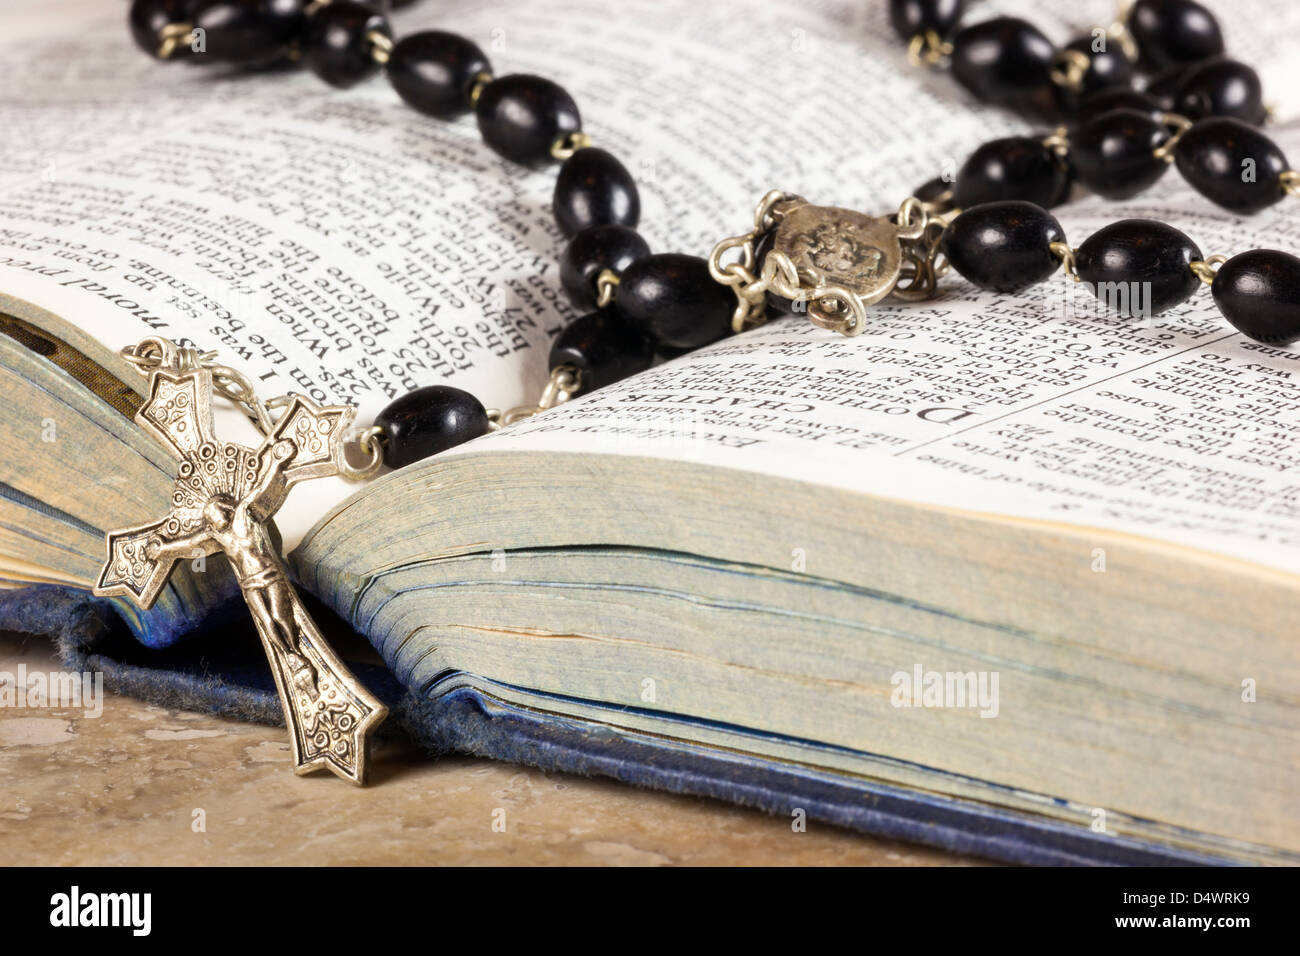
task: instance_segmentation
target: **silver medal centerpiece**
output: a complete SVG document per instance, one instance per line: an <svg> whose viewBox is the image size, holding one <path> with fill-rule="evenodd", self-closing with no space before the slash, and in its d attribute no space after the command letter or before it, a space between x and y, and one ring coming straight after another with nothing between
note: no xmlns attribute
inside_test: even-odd
<svg viewBox="0 0 1300 956"><path fill-rule="evenodd" d="M894 216L872 216L843 208L816 206L793 194L772 190L758 203L752 231L717 243L708 261L714 280L734 288L738 300L732 323L736 333L764 322L768 293L791 302L795 311L807 311L809 320L819 327L852 336L863 332L867 322L867 307L891 295L909 301L930 298L943 268L937 267L938 239L947 223L916 197L906 199ZM739 249L739 258L729 255Z"/></svg>

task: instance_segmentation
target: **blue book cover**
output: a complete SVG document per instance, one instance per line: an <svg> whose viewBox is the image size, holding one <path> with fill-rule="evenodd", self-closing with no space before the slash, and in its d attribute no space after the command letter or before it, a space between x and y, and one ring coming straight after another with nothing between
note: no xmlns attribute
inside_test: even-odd
<svg viewBox="0 0 1300 956"><path fill-rule="evenodd" d="M353 670L391 709L390 723L381 733L406 735L435 755L456 752L520 763L546 770L612 778L629 785L721 800L783 816L801 808L811 819L873 835L921 843L952 852L1029 865L1233 865L1241 858L1182 849L1175 845L1125 838L984 805L717 750L658 735L615 730L611 726L517 708L467 687L427 697L401 684L382 665L358 663ZM42 635L55 642L65 666L72 670L103 672L108 689L160 704L273 725L284 723L276 690L260 648L238 609L222 608L191 643L173 638L150 650L135 641L107 603L69 589L37 587L0 595L0 628ZM245 640L232 642L230 632L243 629Z"/></svg>

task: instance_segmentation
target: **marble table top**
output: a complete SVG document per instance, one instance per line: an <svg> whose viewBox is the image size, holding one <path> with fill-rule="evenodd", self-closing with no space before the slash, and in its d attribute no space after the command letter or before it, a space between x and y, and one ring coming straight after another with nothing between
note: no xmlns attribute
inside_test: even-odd
<svg viewBox="0 0 1300 956"><path fill-rule="evenodd" d="M99 714L42 707L0 707L0 840L8 864L309 865L592 865L962 865L977 862L932 850L858 835L810 821L805 832L794 832L791 821L709 800L643 791L611 781L550 773L488 760L456 757L433 760L406 744L381 745L376 753L371 785L361 790L326 773L297 778L289 768L289 744L282 730L154 706L109 694ZM24 664L28 672L60 670L44 641L0 633L0 681Z"/></svg>

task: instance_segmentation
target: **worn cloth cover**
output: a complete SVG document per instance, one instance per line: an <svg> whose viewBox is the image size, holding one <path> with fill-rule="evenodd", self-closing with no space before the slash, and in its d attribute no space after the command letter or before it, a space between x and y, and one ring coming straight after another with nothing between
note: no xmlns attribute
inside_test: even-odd
<svg viewBox="0 0 1300 956"><path fill-rule="evenodd" d="M611 777L632 785L719 799L789 817L795 808L804 809L809 819L864 832L1008 862L1051 865L1106 864L1130 865L1221 864L1231 861L1107 835L981 805L688 744L568 718L544 718L463 687L427 700L402 685L383 665L349 662L356 675L388 705L392 715L378 735L406 735L435 754L455 751L534 766L544 770ZM166 648L146 648L134 639L115 614L112 604L68 588L41 586L0 593L0 628L46 636L54 641L64 666L75 671L101 671L108 689L167 707L204 712L272 725L283 723L274 681L242 601L211 615L202 628ZM329 637L358 640L335 615L308 597L311 611Z"/></svg>

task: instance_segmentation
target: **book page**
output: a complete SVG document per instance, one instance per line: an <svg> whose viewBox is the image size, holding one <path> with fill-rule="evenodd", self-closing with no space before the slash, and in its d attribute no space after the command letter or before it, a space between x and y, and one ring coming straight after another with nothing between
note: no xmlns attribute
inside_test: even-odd
<svg viewBox="0 0 1300 956"><path fill-rule="evenodd" d="M565 245L549 211L556 169L524 170L483 146L472 115L445 123L406 108L381 74L347 91L336 90L303 70L241 71L152 61L129 39L125 3L94 0L5 0L0 49L8 68L0 102L0 288L79 324L114 349L154 334L218 352L269 396L295 389L320 401L354 404L363 425L400 393L441 382L472 391L490 408L535 401L546 378L549 340L575 313L558 284L558 257ZM643 231L654 250L706 254L765 190L779 185L855 204L893 201L982 138L1020 128L1013 116L952 116L945 77L928 77L920 90L899 46L881 35L885 13L848 2L691 3L637 0L612 7L602 0L424 2L395 15L395 35L433 27L461 32L487 51L498 74L533 71L569 89L595 142L619 156L641 185ZM353 485L334 478L297 486L279 520L288 546ZM232 438L255 440L233 411L220 424Z"/></svg>
<svg viewBox="0 0 1300 956"><path fill-rule="evenodd" d="M7 0L0 45L9 68L0 103L0 288L74 321L115 349L152 333L218 352L270 396L294 389L323 401L354 404L364 425L394 397L422 384L451 383L500 408L535 400L545 377L548 340L575 314L559 287L557 258L564 245L548 210L556 169L526 170L484 148L470 115L448 123L421 116L403 105L381 75L343 92L300 70L242 71L153 62L130 42L125 4L88 0ZM550 0L540 3L462 1L419 4L393 18L397 36L428 27L455 30L480 43L499 73L534 72L554 79L573 93L595 143L619 155L638 180L643 202L642 230L654 250L705 254L720 237L740 231L758 197L773 187L796 191L817 202L885 212L927 178L957 165L979 142L1031 128L1011 112L982 108L946 74L910 67L881 4L842 0L695 3L690 0ZM1248 36L1270 95L1287 87L1283 37L1295 34L1296 12L1275 0L1249 0L1224 19L1230 46ZM1000 12L1026 15L1059 42L1109 19L1111 3L1093 0L1046 12L1020 0L973 8L972 19ZM288 545L354 486L336 478L299 485L279 518ZM724 345L714 358L771 342L763 333ZM247 442L250 431L233 411L220 426Z"/></svg>
<svg viewBox="0 0 1300 956"><path fill-rule="evenodd" d="M852 339L818 329L801 317L784 318L580 399L476 443L470 450L502 448L650 455L727 466L956 509L1113 530L1211 551L1300 573L1300 348L1259 345L1228 326L1204 286L1187 303L1156 316L1128 317L1104 309L1086 284L1071 283L1059 272L1046 282L1016 294L983 293L953 273L941 280L939 297L921 304L876 304L866 332ZM1171 171L1153 189L1122 203L1083 197L1054 211L1074 247L1099 228L1122 218L1151 218L1174 225L1196 240L1204 255L1270 247L1300 253L1300 223L1293 198L1246 219L1212 207ZM1300 156L1300 125L1292 123L1269 130L1285 151Z"/></svg>

